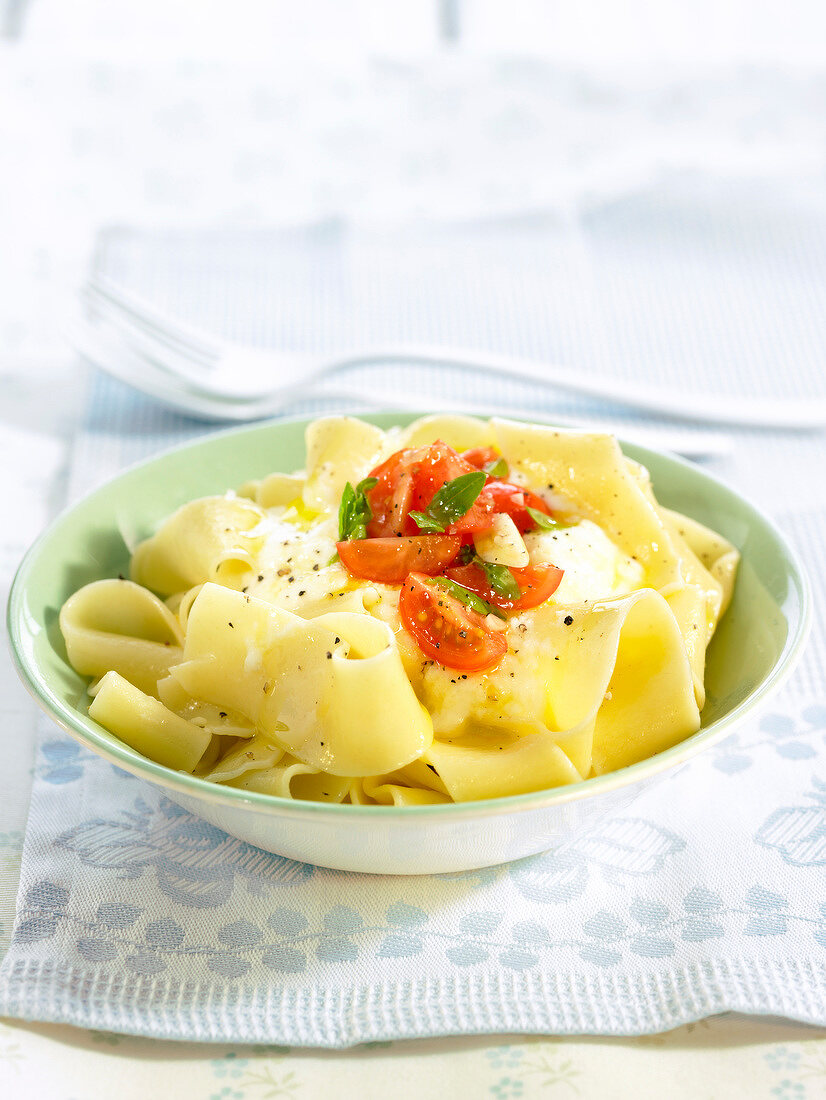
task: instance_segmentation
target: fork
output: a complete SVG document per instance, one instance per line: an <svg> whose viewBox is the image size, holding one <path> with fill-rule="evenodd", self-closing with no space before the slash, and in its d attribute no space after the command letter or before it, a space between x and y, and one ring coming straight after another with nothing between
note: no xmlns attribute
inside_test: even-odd
<svg viewBox="0 0 826 1100"><path fill-rule="evenodd" d="M801 401L681 393L619 379L594 376L570 368L476 350L426 345L402 345L371 349L325 360L290 352L263 350L223 341L169 317L147 301L98 274L88 281L82 293L92 312L169 381L168 393L175 385L191 394L223 403L226 410L244 411L243 418L262 417L282 408L286 402L307 394L309 384L356 366L389 363L448 365L491 376L517 378L603 399L622 406L641 409L688 422L799 430L826 428L826 401L816 399ZM140 386L139 377L132 384Z"/></svg>
<svg viewBox="0 0 826 1100"><path fill-rule="evenodd" d="M106 336L99 325L86 324L75 328L69 335L73 347L86 361L123 382L142 391L189 416L219 422L253 420L273 413L261 413L259 403L227 402L222 399L182 387L172 376L155 366L152 361L125 344L120 334ZM652 424L591 422L544 414L536 407L526 409L509 405L496 410L502 415L560 426L614 433L645 447L672 451L694 460L729 454L733 451L733 439L723 432L671 426L661 427ZM303 389L297 396L284 398L276 411L282 412L298 400L315 399L347 404L349 411L385 409L422 413L425 404L431 412L450 412L491 415L490 404L470 400L452 401L439 397L429 400L383 392L372 386L368 392L359 387L326 385Z"/></svg>

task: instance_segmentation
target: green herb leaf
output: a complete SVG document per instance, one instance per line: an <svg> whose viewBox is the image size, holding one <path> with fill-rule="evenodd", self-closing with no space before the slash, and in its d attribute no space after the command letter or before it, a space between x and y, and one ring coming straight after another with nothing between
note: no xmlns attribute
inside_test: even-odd
<svg viewBox="0 0 826 1100"><path fill-rule="evenodd" d="M363 496L378 484L378 479L374 477L366 477L359 482L355 491L357 496ZM365 499L365 505L372 519L372 513Z"/></svg>
<svg viewBox="0 0 826 1100"><path fill-rule="evenodd" d="M509 472L507 463L502 456L488 463L483 467L484 471L489 477L498 478L506 478Z"/></svg>
<svg viewBox="0 0 826 1100"><path fill-rule="evenodd" d="M557 525L553 519L544 513L527 505L526 510L530 517L539 528L546 530L554 529Z"/></svg>
<svg viewBox="0 0 826 1100"><path fill-rule="evenodd" d="M359 482L355 490L349 481L345 484L339 509L339 541L363 539L367 537L366 526L373 517L366 495L377 483L377 479L368 477Z"/></svg>
<svg viewBox="0 0 826 1100"><path fill-rule="evenodd" d="M506 566L486 562L477 555L474 562L484 571L487 581L491 589L503 598L516 601L523 595L510 569Z"/></svg>
<svg viewBox="0 0 826 1100"><path fill-rule="evenodd" d="M467 607L481 615L493 614L502 619L507 618L501 609L495 607L464 586L446 577L439 576L432 580Z"/></svg>
<svg viewBox="0 0 826 1100"><path fill-rule="evenodd" d="M449 525L464 516L471 508L484 487L487 475L482 471L474 471L462 475L448 482L436 493L424 513L412 511L409 513L420 529L432 532L444 532Z"/></svg>
<svg viewBox="0 0 826 1100"><path fill-rule="evenodd" d="M445 527L443 524L424 513L412 510L409 514L413 519L421 530L433 533L444 533Z"/></svg>
<svg viewBox="0 0 826 1100"><path fill-rule="evenodd" d="M339 541L346 539L352 523L355 500L355 491L349 481L345 485L339 507L338 517L339 525Z"/></svg>
<svg viewBox="0 0 826 1100"><path fill-rule="evenodd" d="M563 529L571 525L563 523L552 518L540 511L527 505L526 510L530 517L540 529L549 530Z"/></svg>

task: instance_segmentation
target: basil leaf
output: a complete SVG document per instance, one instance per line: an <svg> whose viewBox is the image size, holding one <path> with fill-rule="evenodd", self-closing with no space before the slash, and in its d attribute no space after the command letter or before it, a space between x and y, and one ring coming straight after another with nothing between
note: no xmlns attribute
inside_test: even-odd
<svg viewBox="0 0 826 1100"><path fill-rule="evenodd" d="M508 567L487 562L477 556L475 562L484 572L491 590L495 592L502 597L509 600L518 600L522 594L521 590L513 575Z"/></svg>
<svg viewBox="0 0 826 1100"><path fill-rule="evenodd" d="M354 505L355 503L355 491L348 480L343 491L338 513L339 529L339 541L343 541L349 537L349 531L352 525Z"/></svg>
<svg viewBox="0 0 826 1100"><path fill-rule="evenodd" d="M452 523L464 516L471 508L484 487L487 475L482 471L472 471L447 482L434 496L424 513L412 511L410 515L421 529L434 532L442 532Z"/></svg>
<svg viewBox="0 0 826 1100"><path fill-rule="evenodd" d="M363 539L367 537L366 526L374 516L365 494L377 484L377 479L368 477L359 482L355 490L349 481L345 484L339 509L339 541Z"/></svg>
<svg viewBox="0 0 826 1100"><path fill-rule="evenodd" d="M537 509L527 506L526 511L538 528L545 530L553 530L566 528L571 525L555 520Z"/></svg>
<svg viewBox="0 0 826 1100"><path fill-rule="evenodd" d="M445 529L444 525L436 520L431 518L425 513L416 511L412 511L408 513L416 523L418 527L422 530L433 533L443 533Z"/></svg>
<svg viewBox="0 0 826 1100"><path fill-rule="evenodd" d="M444 589L465 606L483 616L493 614L502 619L507 618L502 610L495 607L464 586L446 577L439 576L432 579L436 584Z"/></svg>
<svg viewBox="0 0 826 1100"><path fill-rule="evenodd" d="M378 484L378 478L372 477L366 477L359 482L355 491L357 496L363 496ZM369 514L369 519L372 519L372 512L368 503L365 497L365 505L366 509Z"/></svg>
<svg viewBox="0 0 826 1100"><path fill-rule="evenodd" d="M498 478L506 478L509 472L507 463L502 456L488 463L483 467L484 471L489 477Z"/></svg>

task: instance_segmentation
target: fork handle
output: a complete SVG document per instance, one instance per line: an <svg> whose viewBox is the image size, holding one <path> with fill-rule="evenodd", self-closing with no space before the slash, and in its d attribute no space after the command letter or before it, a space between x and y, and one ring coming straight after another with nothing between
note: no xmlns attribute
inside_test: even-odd
<svg viewBox="0 0 826 1100"><path fill-rule="evenodd" d="M391 362L401 363L450 365L498 377L506 376L537 382L571 392L599 398L624 406L658 413L677 420L732 425L743 427L812 431L826 427L826 400L814 397L803 400L770 398L766 399L736 395L677 391L628 380L594 375L568 367L501 355L483 350L433 345L403 344L372 349L335 358L311 373L316 377L352 367Z"/></svg>

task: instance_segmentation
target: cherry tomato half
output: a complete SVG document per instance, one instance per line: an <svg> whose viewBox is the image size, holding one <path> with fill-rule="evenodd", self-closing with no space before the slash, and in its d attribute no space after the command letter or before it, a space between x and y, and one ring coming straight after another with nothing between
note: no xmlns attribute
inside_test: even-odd
<svg viewBox="0 0 826 1100"><path fill-rule="evenodd" d="M401 584L411 571L432 575L441 573L456 558L461 546L460 536L431 534L409 537L384 537L338 542L337 549L341 562L352 576L389 584Z"/></svg>
<svg viewBox="0 0 826 1100"><path fill-rule="evenodd" d="M493 512L509 514L518 530L522 533L535 529L536 524L527 511L528 506L550 517L551 513L549 506L540 496L528 489L500 480L493 480L486 483L485 492L493 499Z"/></svg>
<svg viewBox="0 0 826 1100"><path fill-rule="evenodd" d="M444 666L470 672L482 671L495 667L507 651L507 640L503 631L489 630L482 616L468 608L424 575L414 572L407 577L400 592L399 609L402 624L425 655Z"/></svg>
<svg viewBox="0 0 826 1100"><path fill-rule="evenodd" d="M509 600L491 589L482 569L474 564L447 569L446 576L476 593L489 603L504 610L513 611L521 611L535 607L547 600L557 589L562 579L564 571L556 566L541 564L528 566L524 568L512 568L511 572L521 591L521 597L516 600Z"/></svg>
<svg viewBox="0 0 826 1100"><path fill-rule="evenodd" d="M406 449L395 453L372 471L370 476L377 478L377 484L366 495L374 518L367 525L368 537L385 537L404 534L413 536L421 534L421 530L408 513L412 510L425 512L436 494L445 484L466 473L475 472L475 468L444 442L439 441L427 447ZM467 513L446 526L446 534L468 534L489 529L492 525L493 502L484 488Z"/></svg>
<svg viewBox="0 0 826 1100"><path fill-rule="evenodd" d="M502 458L501 454L492 446L472 448L461 453L461 457L475 468L482 471L487 466L498 461Z"/></svg>
<svg viewBox="0 0 826 1100"><path fill-rule="evenodd" d="M367 536L375 538L402 535L406 529L408 513L413 507L413 484L411 469L417 457L424 449L406 449L395 453L370 472L369 476L377 478L377 483L366 495L373 517L367 526Z"/></svg>
<svg viewBox="0 0 826 1100"><path fill-rule="evenodd" d="M414 486L414 509L424 512L435 496L447 483L465 474L477 472L475 467L441 440L426 448L426 454L415 464L413 476ZM492 527L493 504L484 487L468 511L446 527L446 531L452 534L481 532Z"/></svg>

